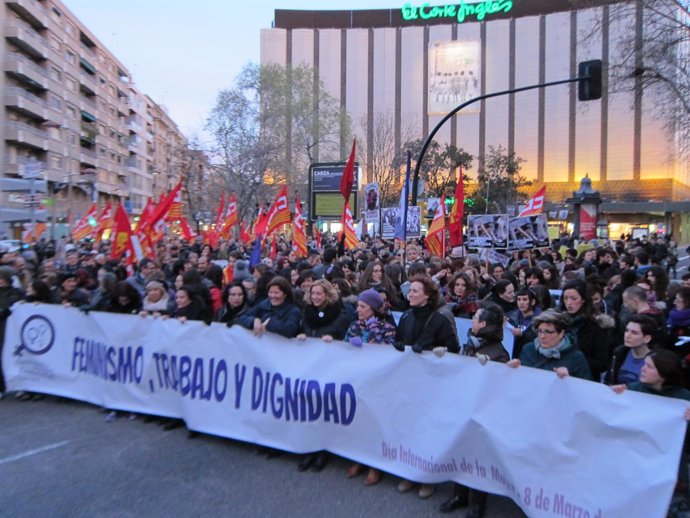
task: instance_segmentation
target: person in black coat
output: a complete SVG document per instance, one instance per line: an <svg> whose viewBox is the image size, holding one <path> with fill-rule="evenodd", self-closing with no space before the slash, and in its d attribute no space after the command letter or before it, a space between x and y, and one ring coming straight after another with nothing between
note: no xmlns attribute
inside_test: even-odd
<svg viewBox="0 0 690 518"><path fill-rule="evenodd" d="M439 307L444 305L438 285L427 275L418 275L411 278L407 297L411 307L401 317L397 332L397 341L396 348L400 349L407 345L411 345L414 352L430 351L439 349L458 354L460 350L454 323L448 318L438 311ZM429 484L422 484L419 490L419 498L429 498L435 492L435 485ZM409 491L415 486L414 482L407 480L402 480L398 486L398 491L403 492Z"/></svg>
<svg viewBox="0 0 690 518"><path fill-rule="evenodd" d="M297 339L303 340L309 337L322 338L326 343L335 340L343 340L348 329L350 322L336 289L330 282L324 279L314 281L304 296L305 305L303 309L303 332L297 335ZM316 472L323 470L329 461L326 451L321 451L305 455L298 466L299 471L304 471L311 467Z"/></svg>
<svg viewBox="0 0 690 518"><path fill-rule="evenodd" d="M484 300L491 302L500 306L506 314L516 309L517 309L516 298L516 292L514 284L510 281L506 279L499 279L492 288L491 294Z"/></svg>
<svg viewBox="0 0 690 518"><path fill-rule="evenodd" d="M434 281L427 275L419 275L410 279L410 288L408 294L408 300L411 307L402 315L398 326L397 335L398 347L411 344L413 351L420 353L425 350L429 351L439 347L444 347L450 352L458 354L460 350L456 332L449 319L438 311L439 306L444 304L441 298L440 290Z"/></svg>
<svg viewBox="0 0 690 518"><path fill-rule="evenodd" d="M170 316L184 322L188 320L204 320L207 313L205 303L197 293L195 289L187 285L183 285L177 289L175 296L175 307Z"/></svg>
<svg viewBox="0 0 690 518"><path fill-rule="evenodd" d="M222 299L223 305L215 316L214 321L224 323L229 327L237 323L240 317L244 315L249 308L247 292L241 281L237 280L227 286L223 291Z"/></svg>
<svg viewBox="0 0 690 518"><path fill-rule="evenodd" d="M599 324L593 315L591 300L587 295L586 284L580 280L573 280L564 285L560 310L567 312L572 321L569 332L574 339L574 344L587 358L593 381L599 382L602 374L606 371L609 365L611 352L610 341L608 334Z"/></svg>
<svg viewBox="0 0 690 518"><path fill-rule="evenodd" d="M510 361L510 356L503 346L503 324L505 314L501 307L490 302L483 302L473 318L471 327L468 333L468 341L463 347L462 354L466 356L475 357L483 364L489 361L504 363ZM445 514L466 506L470 507L466 515L473 518L480 518L484 515L488 493L470 488L461 484L455 483L454 488L454 493L452 497L441 504L439 510Z"/></svg>
<svg viewBox="0 0 690 518"><path fill-rule="evenodd" d="M325 341L340 340L344 338L350 323L349 319L337 292L331 283L325 279L315 280L305 296L305 306L303 310L303 332L297 338L302 339L309 337L320 337Z"/></svg>

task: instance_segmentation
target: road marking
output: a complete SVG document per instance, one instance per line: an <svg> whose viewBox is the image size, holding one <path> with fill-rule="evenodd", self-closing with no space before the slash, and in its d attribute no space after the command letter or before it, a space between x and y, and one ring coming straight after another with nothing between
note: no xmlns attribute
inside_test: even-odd
<svg viewBox="0 0 690 518"><path fill-rule="evenodd" d="M35 455L41 453L54 449L61 447L67 444L70 441L64 441L52 444L39 448L31 450L21 453L0 459L0 465L8 463Z"/></svg>

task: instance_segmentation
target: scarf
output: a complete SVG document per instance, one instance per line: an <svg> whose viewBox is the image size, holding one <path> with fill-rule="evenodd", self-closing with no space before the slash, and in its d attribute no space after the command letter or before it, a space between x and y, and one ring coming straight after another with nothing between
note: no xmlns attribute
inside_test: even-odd
<svg viewBox="0 0 690 518"><path fill-rule="evenodd" d="M546 358L551 359L561 359L561 352L567 349L571 346L570 338L565 334L563 338L555 347L549 348L543 348L540 343L539 338L535 339L534 344L536 350L540 354Z"/></svg>

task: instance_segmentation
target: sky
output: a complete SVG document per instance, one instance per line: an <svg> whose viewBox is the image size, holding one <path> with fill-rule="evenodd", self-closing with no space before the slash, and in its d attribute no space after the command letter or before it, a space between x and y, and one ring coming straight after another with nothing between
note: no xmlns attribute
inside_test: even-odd
<svg viewBox="0 0 690 518"><path fill-rule="evenodd" d="M215 102L218 92L232 86L235 78L247 63L260 63L260 32L262 28L270 28L274 18L274 9L367 9L401 7L404 0L382 0L376 4L363 0L251 0L62 0L64 4L131 73L138 89L166 108L170 116L188 138L196 135L204 139L203 130L204 122Z"/></svg>

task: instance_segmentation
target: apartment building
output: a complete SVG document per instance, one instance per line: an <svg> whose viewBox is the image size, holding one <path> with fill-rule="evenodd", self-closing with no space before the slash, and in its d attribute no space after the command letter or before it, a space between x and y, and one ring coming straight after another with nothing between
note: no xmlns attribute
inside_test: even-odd
<svg viewBox="0 0 690 518"><path fill-rule="evenodd" d="M102 206L107 202L122 200L131 214L140 212L149 196L157 195L176 182L174 176L181 174L181 168L173 167L168 159L174 157L157 153L158 141L180 147L184 142L184 137L169 116L149 97L140 92L127 68L58 0L3 0L0 6L0 54L3 58L4 72L0 77L0 86L4 100L0 133L0 177L19 178L38 166L49 187L37 218L53 222L59 236L65 230L64 221L82 216L93 201ZM0 203L5 209L0 233L17 235L19 226L29 218L23 194L0 191ZM167 172L165 184L156 178L158 170Z"/></svg>

